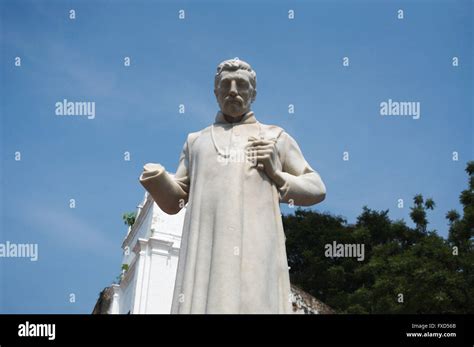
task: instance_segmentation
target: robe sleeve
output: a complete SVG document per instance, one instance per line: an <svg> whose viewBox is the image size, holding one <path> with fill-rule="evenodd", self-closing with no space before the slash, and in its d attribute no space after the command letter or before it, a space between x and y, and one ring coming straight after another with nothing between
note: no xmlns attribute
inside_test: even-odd
<svg viewBox="0 0 474 347"><path fill-rule="evenodd" d="M319 203L325 199L326 193L326 188L318 172L312 169L305 159L296 141L284 131L278 140L279 144L280 160L282 164L282 173L285 183L279 188L280 202L292 202L296 205L303 206L308 206Z"/></svg>
<svg viewBox="0 0 474 347"><path fill-rule="evenodd" d="M165 212L169 214L175 214L179 212L188 200L189 187L190 183L188 171L189 163L188 139L184 145L181 153L177 170L174 176L170 174L163 168L152 171L143 172L139 179L144 188L146 189L160 208Z"/></svg>

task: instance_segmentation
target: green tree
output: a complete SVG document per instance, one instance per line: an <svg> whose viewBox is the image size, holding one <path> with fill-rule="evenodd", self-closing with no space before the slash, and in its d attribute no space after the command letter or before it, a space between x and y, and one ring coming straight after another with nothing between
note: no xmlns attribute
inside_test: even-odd
<svg viewBox="0 0 474 347"><path fill-rule="evenodd" d="M375 211L364 206L355 225L350 225L343 217L298 209L295 214L283 217L291 281L327 304L340 313L473 313L474 267L473 251L474 209L473 181L474 163L469 162L466 171L469 175L469 188L461 193L460 200L463 207L463 217L453 209L446 214L449 224L449 236L446 241L434 231L428 231L427 210L433 210L436 205L432 198L425 199L419 194L414 197L410 215L416 226L412 229L402 220L392 221L388 215L389 211ZM325 245L333 243L356 243L365 245L365 260L361 263L354 258L331 258L325 256Z"/></svg>
<svg viewBox="0 0 474 347"><path fill-rule="evenodd" d="M453 246L457 246L460 252L465 254L471 252L473 247L474 225L474 161L470 161L466 167L466 171L469 176L469 188L461 192L459 199L463 207L463 215L462 219L458 212L454 210L449 211L446 216L450 223L449 235L448 239Z"/></svg>
<svg viewBox="0 0 474 347"><path fill-rule="evenodd" d="M461 274L465 277L466 281L461 284L459 289L466 298L465 306L472 309L464 311L472 313L474 304L474 252L473 248L474 226L474 161L469 161L465 170L469 177L468 182L468 189L462 191L459 197L459 201L463 207L463 217L456 210L450 210L446 215L450 225L448 240L453 254L456 254L455 259L455 271Z"/></svg>
<svg viewBox="0 0 474 347"><path fill-rule="evenodd" d="M134 212L130 212L128 213L124 213L122 217L123 220L125 225L127 225L131 227L135 222L136 218L136 213Z"/></svg>
<svg viewBox="0 0 474 347"><path fill-rule="evenodd" d="M429 198L424 202L423 195L419 194L414 197L414 206L410 208L411 210L410 216L413 221L416 225L418 230L425 233L427 230L428 221L426 217L426 210L433 210L435 206L433 199Z"/></svg>

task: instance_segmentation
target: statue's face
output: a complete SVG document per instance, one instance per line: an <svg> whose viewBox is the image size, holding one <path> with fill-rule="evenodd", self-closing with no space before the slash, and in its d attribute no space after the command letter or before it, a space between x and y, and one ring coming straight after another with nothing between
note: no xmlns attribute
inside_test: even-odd
<svg viewBox="0 0 474 347"><path fill-rule="evenodd" d="M219 82L216 88L215 93L217 100L222 112L226 115L232 117L238 117L249 111L252 102L256 93L250 82L250 75L244 70L239 70L235 71L223 71Z"/></svg>

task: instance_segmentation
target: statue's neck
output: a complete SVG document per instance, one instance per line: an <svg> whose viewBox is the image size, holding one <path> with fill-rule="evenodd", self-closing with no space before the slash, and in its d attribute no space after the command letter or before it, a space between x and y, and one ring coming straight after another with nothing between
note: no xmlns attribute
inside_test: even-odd
<svg viewBox="0 0 474 347"><path fill-rule="evenodd" d="M240 122L249 111L246 112L239 116L235 117L230 116L223 113L224 119L229 123L236 123Z"/></svg>

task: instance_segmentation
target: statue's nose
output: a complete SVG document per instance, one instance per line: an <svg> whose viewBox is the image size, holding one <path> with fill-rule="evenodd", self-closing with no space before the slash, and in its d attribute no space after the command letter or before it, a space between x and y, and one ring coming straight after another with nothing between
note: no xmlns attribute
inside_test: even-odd
<svg viewBox="0 0 474 347"><path fill-rule="evenodd" d="M238 93L235 81L233 80L231 83L231 85L229 93L230 96L234 97L238 95Z"/></svg>

